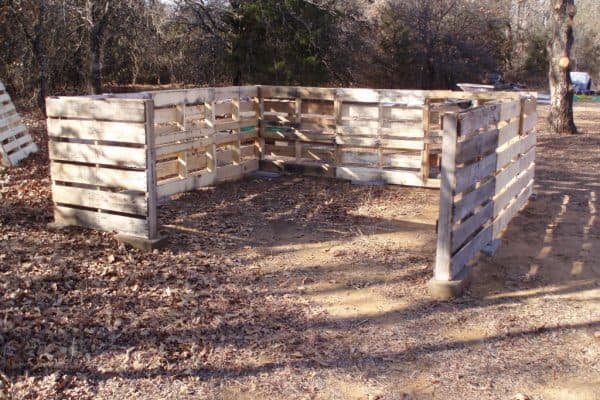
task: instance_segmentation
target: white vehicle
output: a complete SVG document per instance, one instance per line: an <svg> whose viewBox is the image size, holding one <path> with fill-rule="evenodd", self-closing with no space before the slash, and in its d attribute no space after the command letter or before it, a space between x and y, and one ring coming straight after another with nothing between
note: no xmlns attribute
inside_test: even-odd
<svg viewBox="0 0 600 400"><path fill-rule="evenodd" d="M591 77L588 73L584 72L570 72L570 76L572 83L575 88L575 94L587 94L592 92L592 81Z"/></svg>

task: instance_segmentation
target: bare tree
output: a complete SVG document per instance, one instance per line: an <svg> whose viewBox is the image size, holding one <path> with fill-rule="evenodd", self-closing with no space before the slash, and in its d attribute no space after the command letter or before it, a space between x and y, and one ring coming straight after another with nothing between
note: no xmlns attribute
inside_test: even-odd
<svg viewBox="0 0 600 400"><path fill-rule="evenodd" d="M48 55L46 43L46 25L48 21L48 5L45 0L35 1L24 1L14 0L9 3L9 10L19 25L31 48L38 68L38 88L37 103L39 108L44 110L45 98L47 93L48 81Z"/></svg>
<svg viewBox="0 0 600 400"><path fill-rule="evenodd" d="M551 4L550 35L548 50L550 56L549 75L549 80L551 96L551 105L549 119L552 132L562 134L577 134L577 129L574 122L573 109L573 100L574 90L570 77L572 62L570 55L574 40L573 27L574 18L576 13L576 7L573 0L552 0Z"/></svg>

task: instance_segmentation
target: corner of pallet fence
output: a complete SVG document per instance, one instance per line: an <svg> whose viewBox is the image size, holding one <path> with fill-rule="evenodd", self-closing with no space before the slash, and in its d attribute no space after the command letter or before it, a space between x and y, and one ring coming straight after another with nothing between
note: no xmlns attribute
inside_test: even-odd
<svg viewBox="0 0 600 400"><path fill-rule="evenodd" d="M120 242L130 246L137 249L150 252L156 249L164 248L167 242L167 238L163 236L155 239L150 239L142 237L135 236L122 234L117 234L116 239Z"/></svg>
<svg viewBox="0 0 600 400"><path fill-rule="evenodd" d="M452 280L439 280L434 277L428 283L428 289L431 296L438 300L448 300L462 296L472 281L472 266L465 266L461 272Z"/></svg>

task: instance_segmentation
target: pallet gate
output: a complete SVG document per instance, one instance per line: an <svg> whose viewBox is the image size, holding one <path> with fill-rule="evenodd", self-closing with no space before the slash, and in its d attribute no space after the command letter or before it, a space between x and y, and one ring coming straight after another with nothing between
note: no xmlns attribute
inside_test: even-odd
<svg viewBox="0 0 600 400"><path fill-rule="evenodd" d="M265 86L203 88L78 97L53 97L47 99L49 146L56 224L81 226L119 233L121 239L143 248L150 248L159 241L156 210L160 198L231 180L238 180L258 170L289 171L360 182L371 181L419 187L440 188L440 210L437 253L431 292L452 294L461 288L469 265L483 247L499 236L512 218L526 203L532 190L535 159L536 98L534 94L509 92L471 93L464 92L351 89Z"/></svg>
<svg viewBox="0 0 600 400"><path fill-rule="evenodd" d="M0 161L3 165L8 167L15 166L31 154L37 152L38 149L27 129L23 124L19 115L4 85L0 81Z"/></svg>

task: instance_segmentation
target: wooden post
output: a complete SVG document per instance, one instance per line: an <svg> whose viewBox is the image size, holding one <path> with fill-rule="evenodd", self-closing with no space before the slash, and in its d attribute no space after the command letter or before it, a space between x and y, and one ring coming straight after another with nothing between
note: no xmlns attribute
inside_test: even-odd
<svg viewBox="0 0 600 400"><path fill-rule="evenodd" d="M214 142L217 133L216 126L216 111L215 90L211 89L210 95L205 104L210 108L210 115L208 116L209 122L210 127L211 125L212 130L211 134L213 138L213 143L208 146L207 153L207 168L210 174L214 177L212 181L215 182L216 180L217 168L218 168L216 154L216 145Z"/></svg>
<svg viewBox="0 0 600 400"><path fill-rule="evenodd" d="M298 127L295 129L299 129L301 124L302 104L302 100L300 97L296 97L295 101L295 105L293 123ZM302 156L302 143L300 140L296 139L294 143L295 147L295 160L298 165L301 162Z"/></svg>
<svg viewBox="0 0 600 400"><path fill-rule="evenodd" d="M334 110L336 139L335 142L335 166L337 170L341 165L341 155L340 149L338 144L339 128L342 124L342 101L339 99L337 90L336 89L334 99Z"/></svg>
<svg viewBox="0 0 600 400"><path fill-rule="evenodd" d="M438 226L436 262L434 272L434 279L441 281L451 281L454 277L452 273L452 233L453 207L456 184L456 175L455 177L458 122L458 114L453 114L444 115L444 129L442 145L442 162L441 177L440 200Z"/></svg>
<svg viewBox="0 0 600 400"><path fill-rule="evenodd" d="M430 170L430 157L429 153L430 149L429 137L430 127L430 99L426 98L424 102L423 111L423 139L424 147L422 151L422 165L421 169L422 175L423 185L427 187L427 182L429 178Z"/></svg>
<svg viewBox="0 0 600 400"><path fill-rule="evenodd" d="M154 116L154 103L151 99L144 102L145 106L145 117L146 147L146 157L147 192L148 232L148 239L153 240L158 238L157 217L157 191L155 145Z"/></svg>
<svg viewBox="0 0 600 400"><path fill-rule="evenodd" d="M241 132L240 125L240 94L238 91L237 97L232 97L232 119L237 122L236 128L234 130L237 140L233 143L233 147L232 152L233 158L232 160L234 165L240 165L242 160L241 159L241 140L240 136Z"/></svg>
<svg viewBox="0 0 600 400"><path fill-rule="evenodd" d="M264 159L265 153L265 140L263 135L264 123L264 98L262 94L262 88L258 85L258 108L257 112L258 118L258 127L257 127L259 134L259 160Z"/></svg>

